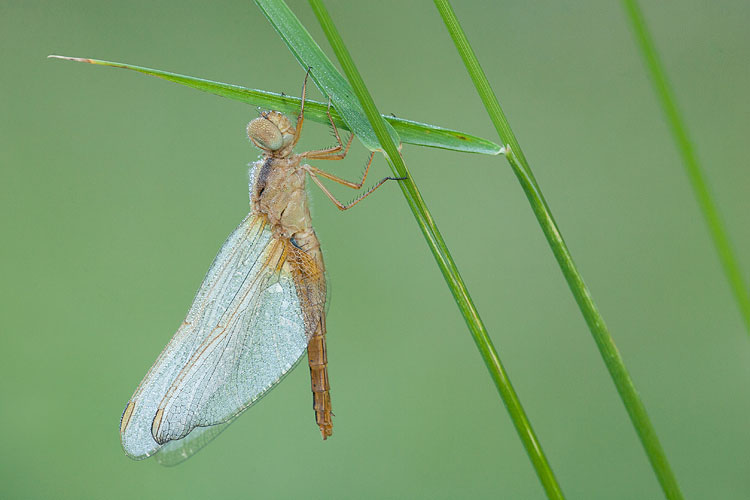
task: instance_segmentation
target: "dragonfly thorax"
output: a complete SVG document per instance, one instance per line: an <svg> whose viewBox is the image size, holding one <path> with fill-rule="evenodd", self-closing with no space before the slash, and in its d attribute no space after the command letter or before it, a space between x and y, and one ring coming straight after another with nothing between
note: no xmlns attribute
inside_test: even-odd
<svg viewBox="0 0 750 500"><path fill-rule="evenodd" d="M307 233L311 228L311 220L305 187L306 171L300 167L300 159L298 155L290 155L285 158L273 157L269 155L254 164L255 173L252 177L253 184L251 188L251 203L254 211L264 214L271 225L276 237L285 238L292 238L298 233Z"/></svg>

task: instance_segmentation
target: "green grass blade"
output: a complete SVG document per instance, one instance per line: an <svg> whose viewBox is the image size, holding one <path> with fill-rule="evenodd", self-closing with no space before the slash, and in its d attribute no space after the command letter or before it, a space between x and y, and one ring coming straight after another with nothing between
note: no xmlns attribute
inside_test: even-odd
<svg viewBox="0 0 750 500"><path fill-rule="evenodd" d="M313 9L375 133L395 174L406 179L399 184L434 257L449 287L501 396L537 473L549 497L562 500L563 495L516 393L500 360L483 323L436 224L429 211L391 136L368 91L325 7L320 0L310 0Z"/></svg>
<svg viewBox="0 0 750 500"><path fill-rule="evenodd" d="M695 196L708 226L722 265L744 320L746 329L750 334L750 295L734 252L717 207L707 185L703 170L695 152L669 83L652 40L642 13L636 0L623 0L635 37L654 86L656 93L681 156Z"/></svg>
<svg viewBox="0 0 750 500"><path fill-rule="evenodd" d="M273 0L255 0L255 2L282 38L300 64L306 68L311 68L310 76L323 93L330 98L333 105L338 111L351 130L367 148L373 151L379 150L380 144L361 107L349 84L338 71L301 23L285 3ZM394 129L388 125L388 132L394 142L401 143L398 135Z"/></svg>
<svg viewBox="0 0 750 500"><path fill-rule="evenodd" d="M248 104L289 113L298 113L300 108L300 98L219 82L123 63L84 58L52 55L49 58L88 63L96 65L126 69L152 76ZM501 147L493 142L462 132L432 125L390 116L384 116L399 134L403 142L411 144L477 154L496 155L501 152ZM326 113L328 104L306 99L306 119L325 124L329 123ZM338 127L349 130L349 126L344 122L335 109L331 107L331 115Z"/></svg>
<svg viewBox="0 0 750 500"><path fill-rule="evenodd" d="M507 157L524 190L534 212L592 334L607 368L612 378L665 494L668 499L681 499L682 495L651 421L605 323L575 264L536 181L494 93L462 29L448 0L434 0L437 7L501 139L508 145Z"/></svg>
<svg viewBox="0 0 750 500"><path fill-rule="evenodd" d="M477 153L489 155L500 155L504 150L497 144L487 140L457 131L436 126L399 118L388 115L381 115L398 133L403 143L438 148L463 152Z"/></svg>

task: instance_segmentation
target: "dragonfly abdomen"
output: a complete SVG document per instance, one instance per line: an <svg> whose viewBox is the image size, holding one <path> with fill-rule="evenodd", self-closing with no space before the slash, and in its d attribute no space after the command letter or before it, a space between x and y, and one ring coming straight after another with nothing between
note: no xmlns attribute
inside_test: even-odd
<svg viewBox="0 0 750 500"><path fill-rule="evenodd" d="M330 394L330 387L328 378L326 344L325 333L326 333L324 316L322 317L319 325L308 344L308 359L310 371L313 397L313 407L315 412L316 422L320 428L323 440L332 435L332 408Z"/></svg>

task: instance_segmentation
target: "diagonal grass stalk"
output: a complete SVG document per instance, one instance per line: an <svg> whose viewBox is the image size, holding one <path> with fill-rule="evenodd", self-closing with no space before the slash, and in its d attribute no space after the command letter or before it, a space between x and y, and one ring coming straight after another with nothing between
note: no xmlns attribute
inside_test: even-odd
<svg viewBox="0 0 750 500"><path fill-rule="evenodd" d="M650 75L658 99L662 107L670 129L680 154L695 196L705 219L725 273L737 302L747 330L750 335L750 294L718 210L707 184L703 170L697 156L658 55L637 0L622 0L640 51Z"/></svg>
<svg viewBox="0 0 750 500"><path fill-rule="evenodd" d="M395 174L406 179L399 184L462 314L512 419L518 433L549 498L560 499L564 498L560 488L516 393L498 356L447 247L399 152L394 144L376 107L351 57L321 0L309 0L325 34L377 137Z"/></svg>
<svg viewBox="0 0 750 500"><path fill-rule="evenodd" d="M448 0L433 0L448 30L501 139L506 145L506 156L524 191L592 334L607 368L611 376L665 494L668 499L682 499L682 494L645 408L604 321L575 264L528 164L481 66Z"/></svg>

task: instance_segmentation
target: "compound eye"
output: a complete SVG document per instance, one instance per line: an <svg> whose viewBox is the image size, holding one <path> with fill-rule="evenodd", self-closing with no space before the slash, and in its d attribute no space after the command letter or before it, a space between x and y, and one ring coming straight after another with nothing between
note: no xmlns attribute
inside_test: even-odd
<svg viewBox="0 0 750 500"><path fill-rule="evenodd" d="M280 149L283 145L283 139L282 134L278 127L265 117L260 117L253 120L248 124L247 131L249 137L256 145L265 150L274 151Z"/></svg>

